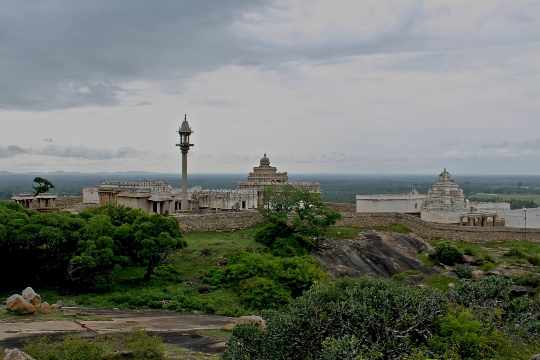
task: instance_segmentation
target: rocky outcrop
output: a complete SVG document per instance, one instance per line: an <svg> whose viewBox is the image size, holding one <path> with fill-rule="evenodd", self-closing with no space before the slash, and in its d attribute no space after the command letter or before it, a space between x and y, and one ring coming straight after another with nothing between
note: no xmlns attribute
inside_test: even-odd
<svg viewBox="0 0 540 360"><path fill-rule="evenodd" d="M6 309L11 312L17 314L22 315L33 314L39 312L43 314L47 314L54 310L58 308L56 305L52 306L45 302L42 303L41 296L34 291L31 287L27 287L27 288L23 290L22 294L15 294L9 297L6 301Z"/></svg>
<svg viewBox="0 0 540 360"><path fill-rule="evenodd" d="M4 360L34 360L34 358L22 351L18 349L6 349L4 353Z"/></svg>
<svg viewBox="0 0 540 360"><path fill-rule="evenodd" d="M6 301L6 309L9 311L19 315L32 314L36 312L36 307L29 302L22 296L18 294L16 294L9 297Z"/></svg>
<svg viewBox="0 0 540 360"><path fill-rule="evenodd" d="M425 273L433 273L431 269L424 266L417 258L419 253L432 250L429 244L420 238L412 235L376 232L362 232L356 239L334 240L327 240L322 243L314 255L325 268L335 277L371 275L388 277L407 270L415 270Z"/></svg>

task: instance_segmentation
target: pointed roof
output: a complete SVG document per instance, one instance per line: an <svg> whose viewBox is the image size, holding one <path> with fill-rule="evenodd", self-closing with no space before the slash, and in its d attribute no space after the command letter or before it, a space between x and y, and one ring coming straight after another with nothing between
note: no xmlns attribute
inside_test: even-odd
<svg viewBox="0 0 540 360"><path fill-rule="evenodd" d="M186 113L184 120L181 125L179 132L186 133L191 133L192 131L190 127L188 122L187 121L187 115Z"/></svg>

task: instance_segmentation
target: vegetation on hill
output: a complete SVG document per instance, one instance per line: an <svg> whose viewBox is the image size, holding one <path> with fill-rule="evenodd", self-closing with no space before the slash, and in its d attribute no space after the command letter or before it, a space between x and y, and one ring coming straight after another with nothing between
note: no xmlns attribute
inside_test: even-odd
<svg viewBox="0 0 540 360"><path fill-rule="evenodd" d="M42 213L26 210L15 204L0 204L0 273L9 274L3 281L2 286L6 288L19 288L23 284L35 284L65 287L73 290L106 289L111 285L111 276L112 272L126 266L134 265L145 266L145 277L149 278L157 267L175 250L181 248L185 245L175 220L164 216L151 216L140 211L123 208L109 207L89 210L77 215L65 213Z"/></svg>
<svg viewBox="0 0 540 360"><path fill-rule="evenodd" d="M390 280L371 279L341 280L316 286L281 310L266 312L267 328L263 331L253 325L243 325L235 328L224 359L369 359L416 359L420 360L435 359L529 359L532 354L539 349L535 339L540 330L540 300L526 297L512 298L510 294L510 281L494 277L475 282L463 281L447 295L432 289L407 286Z"/></svg>

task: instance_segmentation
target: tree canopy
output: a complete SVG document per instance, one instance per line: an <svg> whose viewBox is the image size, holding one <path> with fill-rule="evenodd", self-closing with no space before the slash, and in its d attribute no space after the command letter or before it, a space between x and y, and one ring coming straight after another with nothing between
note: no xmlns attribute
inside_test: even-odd
<svg viewBox="0 0 540 360"><path fill-rule="evenodd" d="M156 267L164 261L171 252L185 246L176 221L168 217L157 215L150 215L138 210L116 207L107 207L87 210L78 215L66 213L41 213L24 209L14 204L0 204L0 272L7 275L3 281L2 286L7 287L33 284L62 286L74 289L108 286L112 269L128 265L142 265L146 267L146 278L150 277Z"/></svg>

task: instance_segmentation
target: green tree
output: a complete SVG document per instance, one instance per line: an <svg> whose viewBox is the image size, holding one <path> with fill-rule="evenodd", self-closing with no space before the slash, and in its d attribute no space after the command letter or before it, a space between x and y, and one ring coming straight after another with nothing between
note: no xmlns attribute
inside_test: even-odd
<svg viewBox="0 0 540 360"><path fill-rule="evenodd" d="M48 180L44 178L40 177L36 177L33 181L34 185L33 186L34 192L34 196L36 196L40 194L49 192L50 190L54 188L54 185Z"/></svg>
<svg viewBox="0 0 540 360"><path fill-rule="evenodd" d="M265 189L263 205L261 209L264 220L255 236L257 241L270 247L279 252L282 246L275 246L276 242L293 250L296 247L310 249L316 246L320 237L324 234L326 230L340 218L340 214L324 204L319 194L315 193L290 185L275 187L269 187Z"/></svg>

